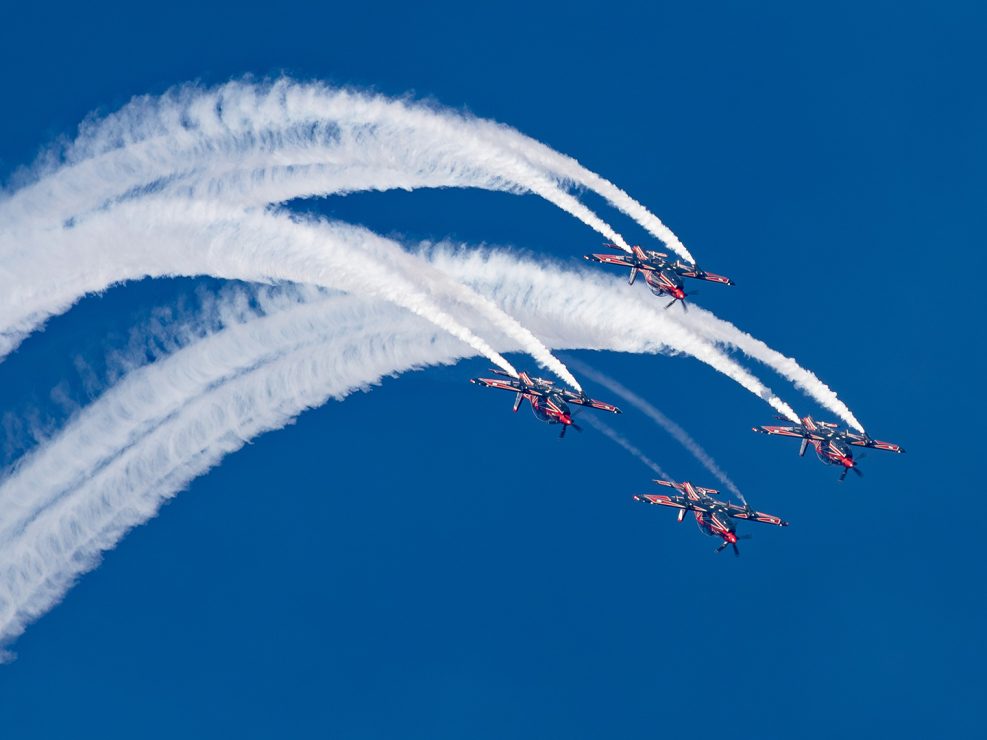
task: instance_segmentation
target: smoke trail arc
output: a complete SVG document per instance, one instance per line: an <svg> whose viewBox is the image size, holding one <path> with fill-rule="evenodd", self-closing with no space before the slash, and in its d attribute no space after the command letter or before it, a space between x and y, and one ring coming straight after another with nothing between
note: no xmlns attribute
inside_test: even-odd
<svg viewBox="0 0 987 740"><path fill-rule="evenodd" d="M702 446L677 423L641 397L616 380L598 371L586 363L571 357L566 360L584 376L608 389L652 420L665 430L732 493L744 502L744 496L736 485Z"/></svg>
<svg viewBox="0 0 987 740"><path fill-rule="evenodd" d="M93 209L111 209L118 203L156 193L176 193L195 201L219 198L243 207L260 207L296 198L367 189L434 187L473 187L540 194L615 241L627 246L610 228L559 186L559 181L573 182L599 193L627 212L638 208L637 221L670 244L676 242L655 217L612 186L571 159L503 125L404 100L397 101L360 92L282 79L269 83L234 82L212 89L183 85L162 96L137 98L117 113L87 124L64 152L52 154L35 166L26 186L0 197L0 257L15 253L21 240L83 217ZM688 324L703 336L725 341L773 367L854 427L863 428L832 391L796 363L733 327L712 317L700 325ZM528 332L525 351L577 390L574 377ZM0 356L15 346L28 328L0 326ZM510 323L510 316L498 316L500 330ZM526 327L514 326L516 339L524 337ZM26 327L36 326L44 316L25 320Z"/></svg>
<svg viewBox="0 0 987 740"><path fill-rule="evenodd" d="M587 416L585 419L586 423L595 428L611 440L621 447L660 477L665 478L669 477L658 464L645 454L636 446L607 423L595 417Z"/></svg>
<svg viewBox="0 0 987 740"><path fill-rule="evenodd" d="M360 227L290 214L278 206L294 199L369 190L463 187L537 194L626 249L623 238L568 190L573 184L597 192L689 260L689 253L674 234L630 196L576 162L504 126L416 103L282 80L266 85L236 82L210 90L187 86L160 97L138 99L116 114L90 123L66 150L35 166L19 189L0 192L0 358L51 316L67 310L82 296L147 276L203 275L261 283L290 282L349 294L297 287L296 299L242 316L219 331L200 327L195 340L159 362L133 372L72 418L60 433L23 458L0 481L0 643L8 642L47 609L131 527L153 516L160 504L257 434L283 426L305 409L368 387L383 377L482 354L509 373L517 373L503 353L522 349L577 390L580 385L550 347L690 355L725 375L793 421L799 417L791 407L723 350L732 346L769 365L811 395L853 417L831 390L791 360L709 313L697 310L684 319L667 313L644 293L626 290L619 280L500 250L428 245L413 251ZM612 429L611 438L660 472L658 466Z"/></svg>

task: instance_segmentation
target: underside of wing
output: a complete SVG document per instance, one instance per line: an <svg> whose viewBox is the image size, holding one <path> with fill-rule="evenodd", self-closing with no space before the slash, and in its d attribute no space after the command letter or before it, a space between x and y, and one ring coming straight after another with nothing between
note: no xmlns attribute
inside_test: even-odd
<svg viewBox="0 0 987 740"><path fill-rule="evenodd" d="M571 401L577 404L612 413L618 414L622 413L620 409L613 405L593 399L581 399Z"/></svg>
<svg viewBox="0 0 987 740"><path fill-rule="evenodd" d="M676 489L677 490L683 490L683 485L679 483L672 481L657 479L653 480L656 484Z"/></svg>
<svg viewBox="0 0 987 740"><path fill-rule="evenodd" d="M727 285L735 285L734 281L725 276L707 272L694 267L676 265L676 271L680 276L700 280Z"/></svg>
<svg viewBox="0 0 987 740"><path fill-rule="evenodd" d="M704 509L697 507L682 497L678 496L670 496L658 494L643 494L634 496L635 500L643 503L647 503L671 507L681 509L696 509L704 511Z"/></svg>
<svg viewBox="0 0 987 740"><path fill-rule="evenodd" d="M868 438L850 437L847 440L851 445L900 453L904 452L903 448L899 445L893 443L877 440L873 440Z"/></svg>
<svg viewBox="0 0 987 740"><path fill-rule="evenodd" d="M820 437L805 432L802 428L787 426L762 426L753 428L754 431L770 435L777 435L798 438L807 438L816 439Z"/></svg>
<svg viewBox="0 0 987 740"><path fill-rule="evenodd" d="M625 257L620 255L602 254L593 254L591 255L586 255L585 259L602 263L630 267L636 266L635 261L630 261Z"/></svg>
<svg viewBox="0 0 987 740"><path fill-rule="evenodd" d="M732 504L728 504L727 508L730 516L736 518L744 519L779 526L788 526L788 522L783 520L779 517Z"/></svg>
<svg viewBox="0 0 987 740"><path fill-rule="evenodd" d="M470 382L481 386L505 390L515 392L522 391L521 385L515 381L511 381L487 378L473 378Z"/></svg>
<svg viewBox="0 0 987 740"><path fill-rule="evenodd" d="M622 413L618 407L595 399L589 398L583 395L566 390L561 393L563 399L567 402L578 405L585 406L617 414Z"/></svg>

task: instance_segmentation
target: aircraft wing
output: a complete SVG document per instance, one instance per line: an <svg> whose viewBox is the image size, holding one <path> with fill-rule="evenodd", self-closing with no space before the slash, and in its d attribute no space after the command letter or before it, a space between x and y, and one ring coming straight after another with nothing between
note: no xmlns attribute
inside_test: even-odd
<svg viewBox="0 0 987 740"><path fill-rule="evenodd" d="M707 272L694 267L676 267L676 271L680 276L717 283L728 285L736 284L730 278L716 274Z"/></svg>
<svg viewBox="0 0 987 740"><path fill-rule="evenodd" d="M505 390L513 392L532 392L532 389L523 388L519 382L511 380L506 380L487 378L473 378L469 382L482 386Z"/></svg>
<svg viewBox="0 0 987 740"><path fill-rule="evenodd" d="M617 414L623 413L618 407L607 403L566 391L564 397L567 402L589 407Z"/></svg>
<svg viewBox="0 0 987 740"><path fill-rule="evenodd" d="M688 499L692 501L698 500L701 495L707 495L711 496L719 492L715 489L711 489L694 485L688 482L678 483L677 482L655 479L654 482L660 485L667 486L686 493Z"/></svg>
<svg viewBox="0 0 987 740"><path fill-rule="evenodd" d="M776 516L753 510L733 504L727 504L729 514L731 517L761 522L778 526L788 526L789 523Z"/></svg>
<svg viewBox="0 0 987 740"><path fill-rule="evenodd" d="M770 435L778 435L798 438L815 439L822 439L820 435L815 435L801 427L783 426L763 426L759 427L754 427L753 431Z"/></svg>
<svg viewBox="0 0 987 740"><path fill-rule="evenodd" d="M625 253L620 254L593 254L584 256L585 259L602 263L631 267L637 266L636 262L628 258Z"/></svg>
<svg viewBox="0 0 987 740"><path fill-rule="evenodd" d="M848 433L845 440L850 444L856 446L902 453L904 450L901 446L893 443L871 439L863 435L858 435L854 433Z"/></svg>
<svg viewBox="0 0 987 740"><path fill-rule="evenodd" d="M706 508L681 496L671 496L659 494L643 494L634 496L635 500L640 502L666 506L675 508L688 510L707 511Z"/></svg>

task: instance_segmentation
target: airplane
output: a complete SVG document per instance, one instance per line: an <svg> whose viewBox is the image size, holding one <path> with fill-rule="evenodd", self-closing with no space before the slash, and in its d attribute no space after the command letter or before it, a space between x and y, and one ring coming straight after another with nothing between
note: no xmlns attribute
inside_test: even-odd
<svg viewBox="0 0 987 740"><path fill-rule="evenodd" d="M688 482L679 483L663 480L654 480L655 483L681 491L685 495L647 494L634 496L635 501L678 508L678 522L683 521L687 511L693 511L700 530L709 536L719 536L724 541L716 550L717 554L732 544L735 555L739 556L738 539L749 539L751 535L737 536L733 519L743 519L786 527L790 524L776 516L753 510L745 501L743 506L721 501L713 497L717 490L696 486Z"/></svg>
<svg viewBox="0 0 987 740"><path fill-rule="evenodd" d="M794 437L802 439L799 455L803 457L808 445L812 444L818 457L823 463L844 466L839 480L844 481L848 471L853 470L858 477L863 475L853 456L851 446L871 448L901 453L905 450L897 444L871 439L866 433L853 432L849 429L839 430L837 424L817 421L808 416L802 419L802 423L794 426L768 426L754 427L753 431L766 434ZM786 417L776 417L787 421Z"/></svg>
<svg viewBox="0 0 987 740"><path fill-rule="evenodd" d="M552 381L530 376L523 371L515 378L505 371L493 369L490 371L506 378L505 380L490 378L474 378L469 381L478 385L516 392L513 409L515 413L526 398L531 405L534 414L537 418L550 424L562 424L560 438L564 436L570 426L581 432L580 427L574 423L568 404L577 404L618 414L622 412L615 406L589 398L585 395L564 389L555 387Z"/></svg>
<svg viewBox="0 0 987 740"><path fill-rule="evenodd" d="M684 299L690 294L685 292L682 277L685 277L729 285L735 284L731 279L699 269L697 265L680 260L671 263L666 254L650 250L644 250L638 246L631 247L632 253L628 254L614 244L605 244L606 247L619 250L621 254L600 254L584 255L585 259L606 264L612 264L629 267L630 271L629 284L633 285L639 271L643 271L650 290L657 296L667 295L673 299L665 306L666 310L677 301L681 302L684 310L688 310Z"/></svg>

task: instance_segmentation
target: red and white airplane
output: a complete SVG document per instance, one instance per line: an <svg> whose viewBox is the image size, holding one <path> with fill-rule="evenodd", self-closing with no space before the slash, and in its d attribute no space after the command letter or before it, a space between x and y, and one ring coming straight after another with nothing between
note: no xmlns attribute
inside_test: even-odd
<svg viewBox="0 0 987 740"><path fill-rule="evenodd" d="M837 424L817 421L808 416L803 418L801 424L790 426L768 426L754 427L753 431L766 434L793 437L802 439L799 455L804 457L808 444L813 445L818 458L825 464L839 465L843 467L839 480L843 482L848 471L853 470L858 477L863 475L859 468L851 450L851 446L862 447L903 453L904 449L897 444L872 439L865 433L859 433L847 429L839 430ZM786 420L784 416L778 419Z"/></svg>
<svg viewBox="0 0 987 740"><path fill-rule="evenodd" d="M688 482L679 483L662 480L654 480L657 484L679 490L683 495L646 494L633 497L637 501L671 507L679 509L678 522L682 522L687 511L693 511L700 530L710 536L718 536L724 541L715 551L720 552L728 546L732 545L735 555L739 556L738 539L749 539L750 535L738 536L732 519L743 519L787 527L789 523L776 516L753 510L745 503L741 506L721 501L713 497L718 490L695 486Z"/></svg>
<svg viewBox="0 0 987 740"><path fill-rule="evenodd" d="M552 381L533 377L522 371L516 378L506 372L494 369L492 372L504 378L473 378L470 382L478 385L510 391L516 394L513 410L517 412L523 401L527 399L531 405L534 415L539 419L550 424L559 424L563 426L559 437L564 437L567 428L571 426L580 431L580 427L573 422L572 415L568 405L570 403L619 414L621 411L616 406L592 399L582 394L556 387Z"/></svg>
<svg viewBox="0 0 987 740"><path fill-rule="evenodd" d="M630 267L629 284L633 284L639 271L644 272L646 282L653 293L657 296L667 295L673 299L664 308L669 307L678 300L686 310L685 298L690 294L685 292L682 277L685 277L729 285L735 285L730 278L700 270L695 264L682 261L669 262L666 254L633 246L630 255L614 244L605 244L607 247L618 250L619 254L599 254L585 255L585 259L602 263Z"/></svg>

